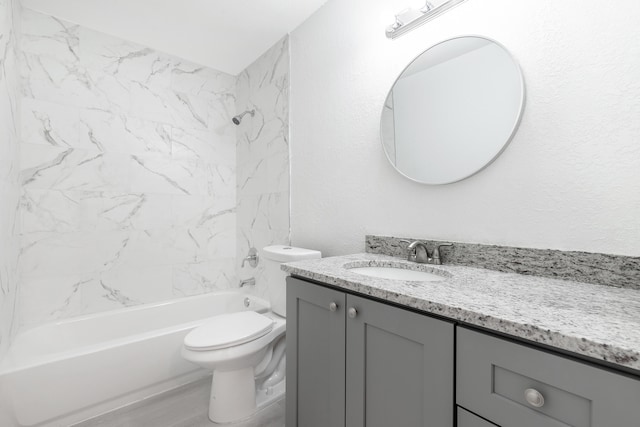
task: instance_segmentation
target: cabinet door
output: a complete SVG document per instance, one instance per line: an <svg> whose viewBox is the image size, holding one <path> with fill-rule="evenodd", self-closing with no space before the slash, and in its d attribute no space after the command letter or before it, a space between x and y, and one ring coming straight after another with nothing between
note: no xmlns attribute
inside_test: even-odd
<svg viewBox="0 0 640 427"><path fill-rule="evenodd" d="M454 328L453 324L384 304L347 294L347 339L346 418L348 427L452 427L454 410L453 370L454 350Z"/></svg>
<svg viewBox="0 0 640 427"><path fill-rule="evenodd" d="M345 427L345 419L345 294L297 279L287 277L287 327L286 338L287 342L286 427Z"/></svg>

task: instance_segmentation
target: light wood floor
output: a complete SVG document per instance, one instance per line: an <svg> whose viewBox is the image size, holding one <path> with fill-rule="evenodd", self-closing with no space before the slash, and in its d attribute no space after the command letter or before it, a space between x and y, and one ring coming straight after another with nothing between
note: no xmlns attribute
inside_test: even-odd
<svg viewBox="0 0 640 427"><path fill-rule="evenodd" d="M74 427L210 427L221 426L210 422L207 415L211 382L210 377L198 381L92 419L75 425ZM285 411L284 398L261 410L252 418L243 422L223 425L226 427L285 427Z"/></svg>

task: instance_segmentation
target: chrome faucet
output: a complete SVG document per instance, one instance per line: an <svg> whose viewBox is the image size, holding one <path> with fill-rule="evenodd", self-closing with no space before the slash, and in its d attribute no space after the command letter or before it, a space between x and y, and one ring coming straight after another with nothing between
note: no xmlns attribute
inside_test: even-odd
<svg viewBox="0 0 640 427"><path fill-rule="evenodd" d="M240 282L240 286L241 288L245 286L255 286L256 282L256 278L252 277L244 280L242 280Z"/></svg>
<svg viewBox="0 0 640 427"><path fill-rule="evenodd" d="M418 263L422 263L440 265L442 264L441 252L440 247L453 246L453 243L444 243L437 245L431 253L429 251L425 243L418 241L410 242L406 240L400 240L403 242L408 243L407 250L407 260Z"/></svg>
<svg viewBox="0 0 640 427"><path fill-rule="evenodd" d="M414 241L409 243L407 247L407 260L419 263L430 263L429 260L430 258L428 249L425 244L419 241Z"/></svg>

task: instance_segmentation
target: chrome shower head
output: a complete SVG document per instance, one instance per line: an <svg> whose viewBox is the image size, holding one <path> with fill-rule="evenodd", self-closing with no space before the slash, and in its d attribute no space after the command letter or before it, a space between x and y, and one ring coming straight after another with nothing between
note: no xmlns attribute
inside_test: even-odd
<svg viewBox="0 0 640 427"><path fill-rule="evenodd" d="M232 118L232 122L236 125L238 125L240 124L242 119L246 114L250 114L253 117L255 114L255 109L253 110L248 110Z"/></svg>

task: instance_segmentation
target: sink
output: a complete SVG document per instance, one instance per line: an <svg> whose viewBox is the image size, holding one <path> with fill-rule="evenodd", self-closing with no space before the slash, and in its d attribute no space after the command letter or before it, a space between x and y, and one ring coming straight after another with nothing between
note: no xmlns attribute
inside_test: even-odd
<svg viewBox="0 0 640 427"><path fill-rule="evenodd" d="M423 282L430 281L442 281L447 279L448 274L445 272L433 272L425 271L409 265L403 264L393 265L393 263L388 263L388 265L345 265L345 268L352 272L363 275L377 278L408 281L419 281Z"/></svg>

